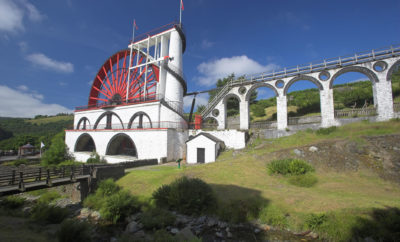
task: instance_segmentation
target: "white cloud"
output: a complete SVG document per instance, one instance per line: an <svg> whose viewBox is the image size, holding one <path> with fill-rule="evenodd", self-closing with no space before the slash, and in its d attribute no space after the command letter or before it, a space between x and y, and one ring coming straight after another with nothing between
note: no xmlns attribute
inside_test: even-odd
<svg viewBox="0 0 400 242"><path fill-rule="evenodd" d="M195 77L196 81L198 81L200 85L205 86L211 86L215 84L218 79L225 77L233 73L237 76L248 74L273 71L271 70L278 68L278 65L271 63L272 64L263 65L249 58L245 55L240 56L236 56L229 58L223 58L206 62L201 63L197 68L201 75L200 77Z"/></svg>
<svg viewBox="0 0 400 242"><path fill-rule="evenodd" d="M23 18L27 17L31 21L36 22L40 21L46 17L41 14L37 8L27 0L17 0L13 1L9 0L0 0L0 31L14 33L25 30Z"/></svg>
<svg viewBox="0 0 400 242"><path fill-rule="evenodd" d="M28 87L25 85L21 85L16 88L22 91L28 91Z"/></svg>
<svg viewBox="0 0 400 242"><path fill-rule="evenodd" d="M0 102L0 117L33 117L36 115L54 115L58 113L71 113L72 111L65 107L57 104L46 104L42 102L43 95L36 93L26 93L10 88L6 86L0 85L0 98L3 102Z"/></svg>
<svg viewBox="0 0 400 242"><path fill-rule="evenodd" d="M20 49L21 52L26 52L26 51L28 48L28 43L24 41L22 41L18 43L18 45Z"/></svg>
<svg viewBox="0 0 400 242"><path fill-rule="evenodd" d="M22 9L13 2L8 0L0 0L0 31L11 32L16 32L22 30L24 30L23 22L23 18L24 14L23 9Z"/></svg>
<svg viewBox="0 0 400 242"><path fill-rule="evenodd" d="M210 41L206 39L204 39L201 44L201 46L203 49L207 49L212 47L212 45L213 47L215 43Z"/></svg>
<svg viewBox="0 0 400 242"><path fill-rule="evenodd" d="M196 96L195 108L200 105L206 105L208 102L208 93L204 93ZM194 96L185 96L183 101L184 103L184 109L188 109L189 112L192 104L192 101Z"/></svg>
<svg viewBox="0 0 400 242"><path fill-rule="evenodd" d="M72 63L54 60L41 53L35 53L27 56L26 59L35 65L43 68L66 73L70 73L74 71L74 67Z"/></svg>

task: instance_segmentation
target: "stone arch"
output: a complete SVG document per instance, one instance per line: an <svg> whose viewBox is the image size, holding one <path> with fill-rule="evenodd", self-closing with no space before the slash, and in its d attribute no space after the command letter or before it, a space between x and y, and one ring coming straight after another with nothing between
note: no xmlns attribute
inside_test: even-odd
<svg viewBox="0 0 400 242"><path fill-rule="evenodd" d="M136 147L131 137L126 134L122 133L118 133L111 138L107 146L106 153L106 155L121 155L132 156L137 157L138 156Z"/></svg>
<svg viewBox="0 0 400 242"><path fill-rule="evenodd" d="M397 60L396 62L392 64L392 65L389 69L387 73L386 79L387 81L391 81L391 77L393 73L396 69L396 68L400 68L400 60Z"/></svg>
<svg viewBox="0 0 400 242"><path fill-rule="evenodd" d="M225 106L227 101L227 100L232 97L236 98L239 102L240 104L241 100L241 99L237 94L233 93L229 93L224 97L223 102Z"/></svg>
<svg viewBox="0 0 400 242"><path fill-rule="evenodd" d="M87 117L82 117L79 121L76 128L77 130L82 129L82 130L86 130L87 123L88 124L90 128L90 123ZM80 128L80 127L82 123L82 128Z"/></svg>
<svg viewBox="0 0 400 242"><path fill-rule="evenodd" d="M350 67L345 67L340 70L333 75L331 79L329 84L329 88L332 89L333 85L333 83L337 77L345 73L350 72L358 72L367 76L371 82L375 82L373 83L379 82L379 80L375 73L371 70L367 68L358 66L348 66Z"/></svg>
<svg viewBox="0 0 400 242"><path fill-rule="evenodd" d="M152 122L149 116L144 112L140 111L136 113L131 117L131 118L128 124L128 127L126 128L131 129L132 127L133 122L138 116L139 118L139 123L137 127L135 128L152 128ZM150 123L150 125L151 126L147 127L148 125L145 125L146 127L143 127L143 117L147 117Z"/></svg>
<svg viewBox="0 0 400 242"><path fill-rule="evenodd" d="M87 133L82 133L78 138L75 144L74 151L77 152L91 152L96 151L96 148L95 143L92 137Z"/></svg>
<svg viewBox="0 0 400 242"><path fill-rule="evenodd" d="M321 83L315 78L311 76L304 75L300 75L298 76L293 78L285 85L283 95L286 96L288 91L288 90L292 84L298 81L305 80L310 81L315 84L318 88L319 90L323 90L323 87Z"/></svg>
<svg viewBox="0 0 400 242"><path fill-rule="evenodd" d="M123 123L121 119L116 113L111 111L107 111L101 115L100 116L96 121L95 126L94 124L94 129L97 129L100 121L106 116L107 120L107 123L105 128L103 129L112 129L112 116L116 116L119 119L122 129L124 129L124 127Z"/></svg>
<svg viewBox="0 0 400 242"><path fill-rule="evenodd" d="M219 124L217 119L213 117L209 116L205 118L202 122L203 126L211 126L210 124L207 124L207 121L212 121L216 123L216 127L218 127L218 123ZM215 125L211 125L213 126Z"/></svg>
<svg viewBox="0 0 400 242"><path fill-rule="evenodd" d="M278 97L279 95L276 89L273 85L266 83L256 83L258 84L254 84L247 92L245 98L246 101L249 101L251 94L254 90L259 88L261 87L265 87L269 88L274 91L275 95Z"/></svg>

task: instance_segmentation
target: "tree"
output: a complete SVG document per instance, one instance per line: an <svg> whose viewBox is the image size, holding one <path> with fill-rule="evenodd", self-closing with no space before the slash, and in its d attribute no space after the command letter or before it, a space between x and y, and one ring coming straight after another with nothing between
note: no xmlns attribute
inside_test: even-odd
<svg viewBox="0 0 400 242"><path fill-rule="evenodd" d="M67 147L64 141L65 137L65 133L64 131L59 133L55 136L54 137L51 142L51 146L49 148L43 155L42 160L42 164L46 166L51 165L55 165L60 163L66 160L70 159L69 155L67 151Z"/></svg>
<svg viewBox="0 0 400 242"><path fill-rule="evenodd" d="M199 105L198 104L197 109L195 113L195 114L199 114L207 107L204 105Z"/></svg>

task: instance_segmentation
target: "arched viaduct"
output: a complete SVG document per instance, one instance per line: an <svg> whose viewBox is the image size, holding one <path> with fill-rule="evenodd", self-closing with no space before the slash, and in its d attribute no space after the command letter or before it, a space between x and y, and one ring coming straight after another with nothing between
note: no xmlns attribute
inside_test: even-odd
<svg viewBox="0 0 400 242"><path fill-rule="evenodd" d="M264 73L248 78L235 80L227 84L211 101L202 112L203 119L215 119L218 123L218 129L225 129L227 116L226 111L226 103L229 98L234 97L239 100L240 118L240 129L245 130L249 129L250 118L249 117L249 99L252 92L259 87L267 87L271 89L275 92L277 100L277 126L278 130L286 130L288 123L287 100L287 94L288 90L293 83L301 80L305 80L313 82L319 90L320 97L321 123L322 128L337 125L334 114L333 83L338 76L348 72L356 72L361 73L368 77L372 84L374 103L377 110L377 120L381 121L390 119L394 117L391 80L391 76L394 70L400 66L400 46L395 48L391 47L380 51L373 51L359 55L355 55L348 57L326 60L320 63L298 66L291 69L286 68L278 72L268 73Z"/></svg>

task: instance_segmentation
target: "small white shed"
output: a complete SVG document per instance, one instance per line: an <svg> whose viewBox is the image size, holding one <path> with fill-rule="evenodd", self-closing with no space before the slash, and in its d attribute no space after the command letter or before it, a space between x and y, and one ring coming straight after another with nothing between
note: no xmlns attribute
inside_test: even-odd
<svg viewBox="0 0 400 242"><path fill-rule="evenodd" d="M221 150L225 148L225 145L223 141L210 134L203 132L195 136L191 137L186 141L187 149L187 163L189 164L202 163L206 163L215 162L216 158Z"/></svg>

